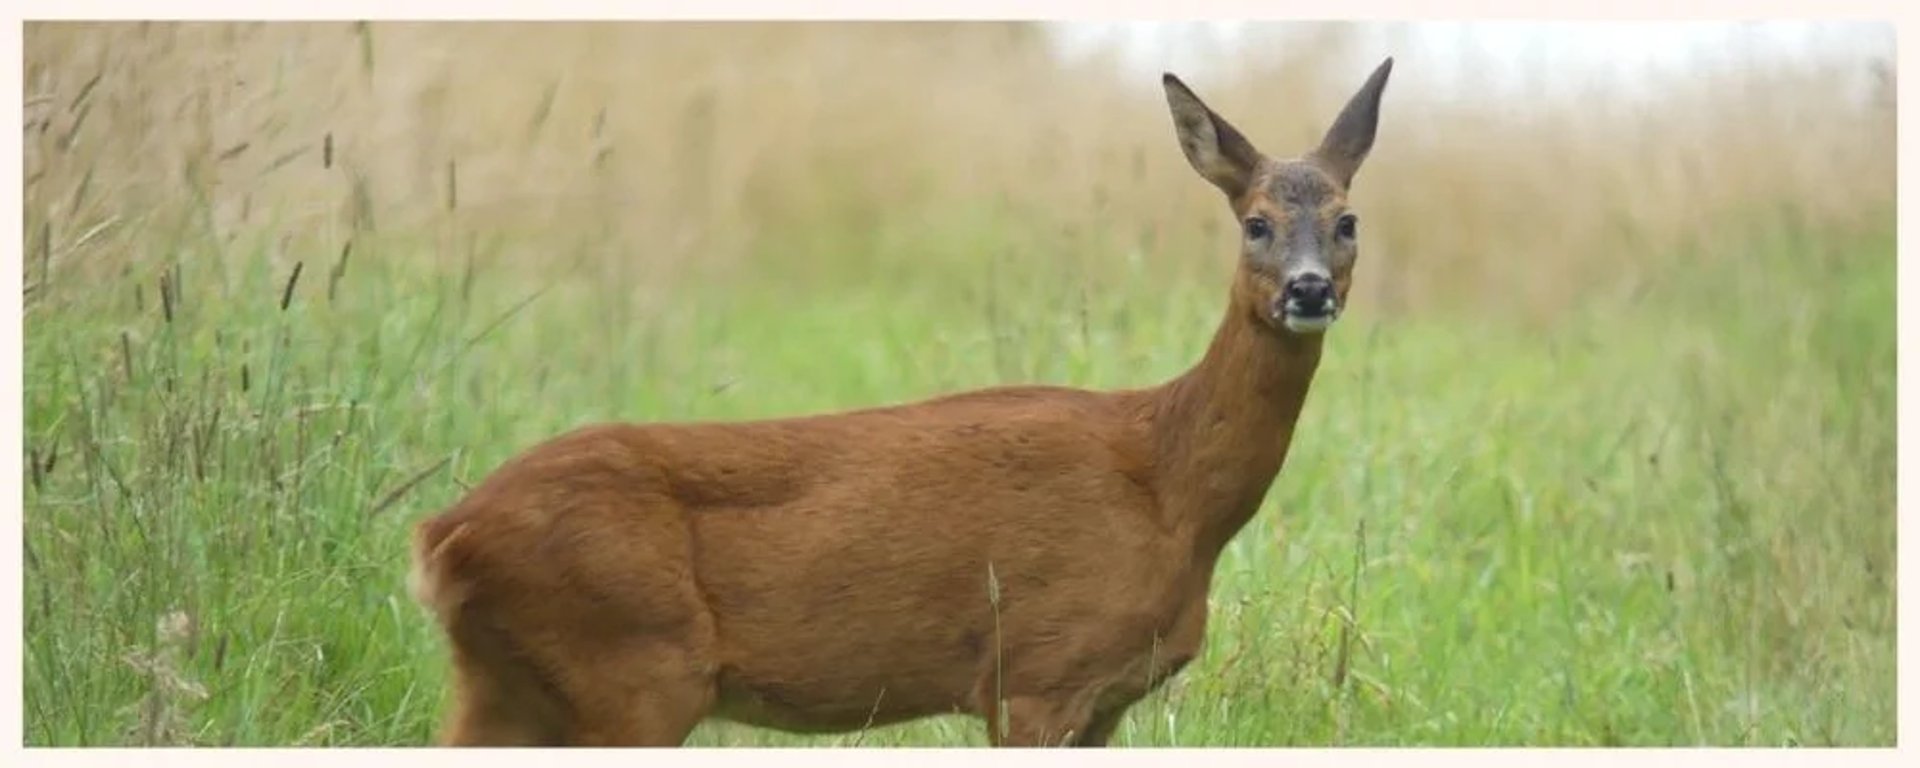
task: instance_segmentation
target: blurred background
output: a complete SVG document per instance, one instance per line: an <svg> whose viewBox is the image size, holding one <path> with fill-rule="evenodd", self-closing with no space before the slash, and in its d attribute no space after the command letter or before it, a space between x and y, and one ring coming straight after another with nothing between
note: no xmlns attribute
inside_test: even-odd
<svg viewBox="0 0 1920 768"><path fill-rule="evenodd" d="M1632 284L1642 260L1713 231L1702 222L1781 205L1820 222L1856 223L1893 198L1892 30L1888 25L1775 23L1573 24L1484 22L1423 25L1279 24L486 24L37 26L28 39L27 215L78 234L101 222L148 215L189 177L209 190L210 226L226 231L272 216L296 238L328 226L405 230L459 220L499 233L539 232L544 254L525 259L540 266L578 247L617 252L620 261L729 268L744 261L800 273L844 260L915 264L942 250L933 232L973 216L995 215L1064 247L1056 258L1183 260L1221 265L1220 251L1195 248L1220 234L1224 208L1192 176L1173 144L1157 73L1172 69L1276 156L1304 152L1374 62L1399 57L1377 153L1355 195L1370 222L1361 303L1384 315L1452 301L1548 312L1578 293ZM123 86L75 102L90 80ZM94 183L83 196L69 193L89 171ZM92 142L82 162L68 141Z"/></svg>
<svg viewBox="0 0 1920 768"><path fill-rule="evenodd" d="M1381 58L1396 57L1376 145L1351 195L1364 223L1356 286L1269 504L1221 559L1207 653L1123 726L1118 744L1892 744L1894 736L1894 34L1876 23L724 23L124 23L28 23L23 90L28 744L414 744L431 738L446 688L442 643L400 584L407 529L531 443L590 420L741 420L869 406L1006 382L1132 388L1174 377L1198 358L1223 309L1237 234L1225 204L1180 155L1158 77L1172 70L1271 156L1304 153ZM959 720L812 740L715 724L698 744L981 744L978 724Z"/></svg>

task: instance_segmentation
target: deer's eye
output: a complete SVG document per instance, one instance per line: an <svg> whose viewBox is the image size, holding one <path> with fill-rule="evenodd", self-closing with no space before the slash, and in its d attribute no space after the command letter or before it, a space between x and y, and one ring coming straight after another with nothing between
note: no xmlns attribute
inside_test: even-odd
<svg viewBox="0 0 1920 768"><path fill-rule="evenodd" d="M1349 213L1341 216L1338 220L1336 226L1336 232L1338 236L1344 239L1352 239L1356 237L1357 233L1357 217Z"/></svg>
<svg viewBox="0 0 1920 768"><path fill-rule="evenodd" d="M1245 232L1248 239L1253 240L1264 240L1272 235L1271 225L1266 219L1259 217L1253 217L1246 220L1245 225Z"/></svg>

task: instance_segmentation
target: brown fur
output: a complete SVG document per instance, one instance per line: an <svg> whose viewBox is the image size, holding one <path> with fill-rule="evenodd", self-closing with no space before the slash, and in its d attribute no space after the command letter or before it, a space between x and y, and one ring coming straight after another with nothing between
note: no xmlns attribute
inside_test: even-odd
<svg viewBox="0 0 1920 768"><path fill-rule="evenodd" d="M1200 363L1163 386L1115 392L1032 386L998 388L855 412L749 423L598 425L557 437L507 462L449 510L416 527L412 583L416 597L433 611L451 642L457 699L441 741L453 745L677 745L708 716L799 732L839 732L957 711L982 716L996 745L1104 744L1129 706L1182 668L1202 647L1210 579L1219 552L1253 515L1282 464L1321 352L1322 336L1287 332L1269 313L1280 284L1274 261L1249 242L1229 295L1227 313ZM1197 170L1226 192L1236 216L1267 215L1278 239L1324 249L1353 171L1368 147L1388 61L1363 88L1316 154L1284 163L1266 159L1169 75L1165 83L1182 142ZM1342 300L1353 259L1331 257Z"/></svg>

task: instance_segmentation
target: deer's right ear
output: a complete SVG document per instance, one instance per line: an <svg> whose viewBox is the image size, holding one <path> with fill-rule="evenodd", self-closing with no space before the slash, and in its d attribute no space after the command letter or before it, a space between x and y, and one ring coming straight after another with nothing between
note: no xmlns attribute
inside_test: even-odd
<svg viewBox="0 0 1920 768"><path fill-rule="evenodd" d="M1245 192L1260 162L1260 154L1242 134L1208 107L1183 83L1171 73L1163 74L1163 84L1181 148L1192 166L1198 173L1232 198L1238 198Z"/></svg>

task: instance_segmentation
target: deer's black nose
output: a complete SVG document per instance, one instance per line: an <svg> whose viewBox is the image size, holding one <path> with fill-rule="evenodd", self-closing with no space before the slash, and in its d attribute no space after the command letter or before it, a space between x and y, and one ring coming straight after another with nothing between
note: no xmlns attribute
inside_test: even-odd
<svg viewBox="0 0 1920 768"><path fill-rule="evenodd" d="M1291 310L1298 314L1310 316L1324 314L1330 309L1334 301L1334 285L1327 277L1314 274L1304 274L1290 280L1285 287L1285 295Z"/></svg>

